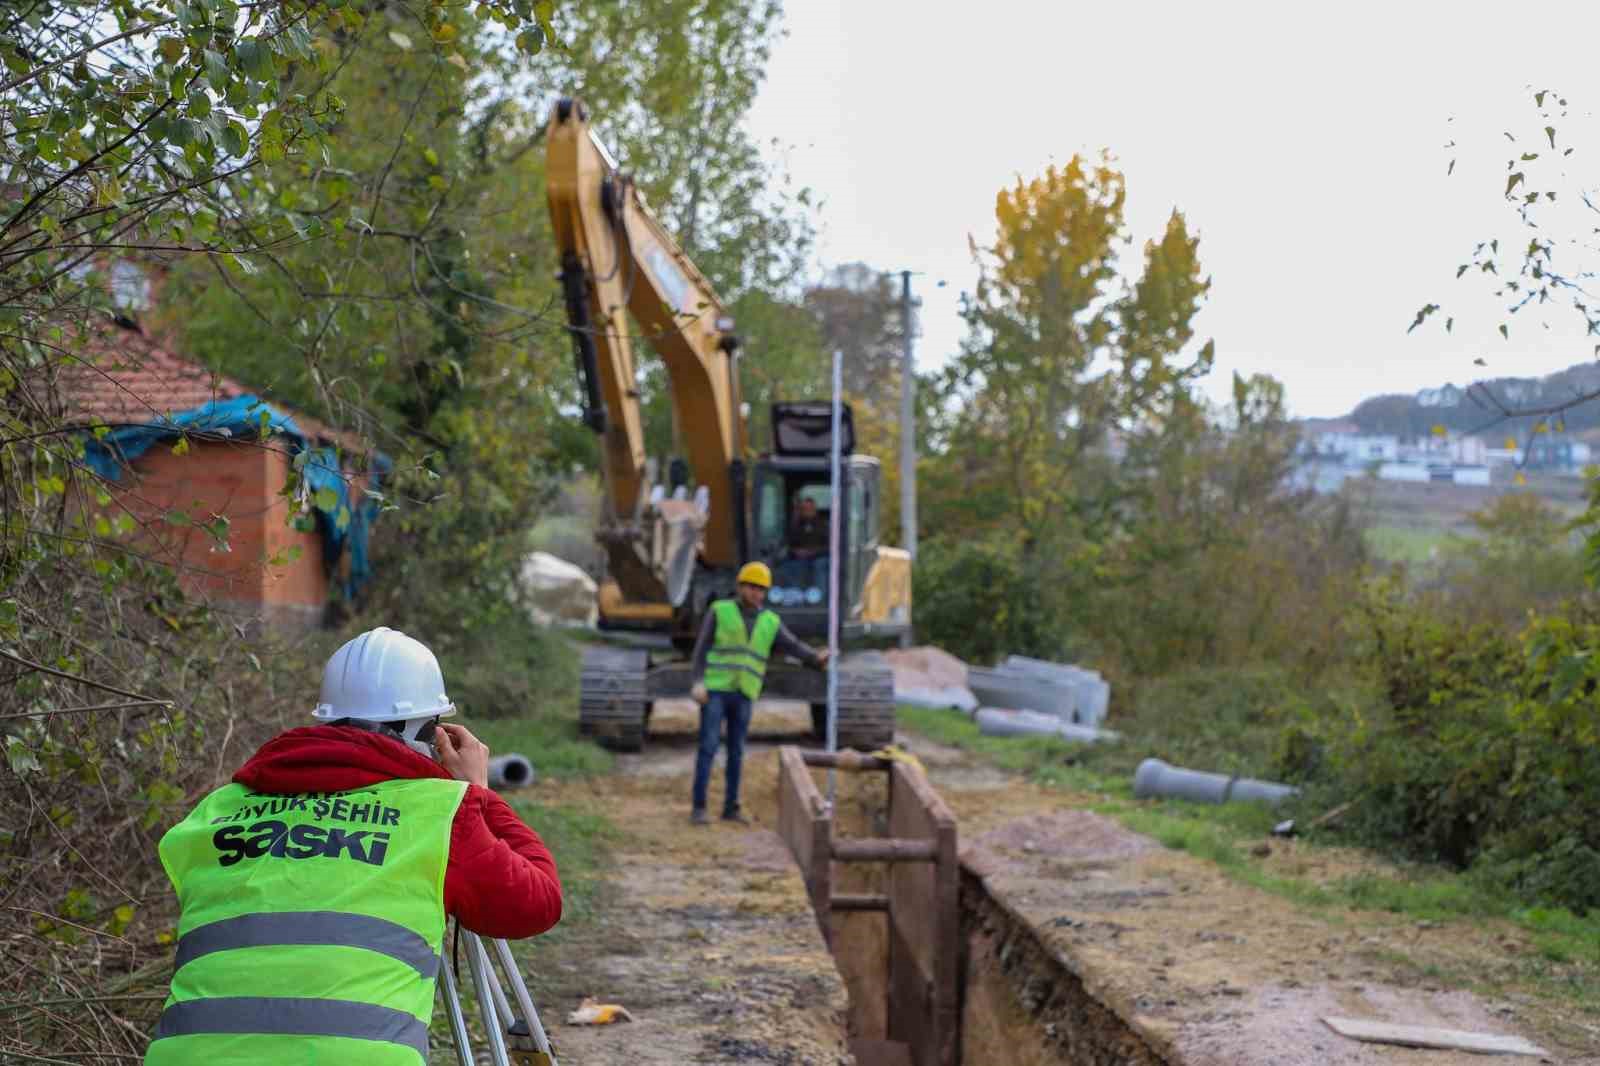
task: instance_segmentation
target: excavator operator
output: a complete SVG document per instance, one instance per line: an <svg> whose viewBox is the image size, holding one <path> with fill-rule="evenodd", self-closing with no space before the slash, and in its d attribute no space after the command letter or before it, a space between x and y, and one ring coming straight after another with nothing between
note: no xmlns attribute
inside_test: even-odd
<svg viewBox="0 0 1600 1066"><path fill-rule="evenodd" d="M698 749L692 792L691 822L696 825L708 825L706 807L710 770L719 746L723 720L727 720L727 757L723 820L748 825L738 800L745 737L749 728L753 706L760 694L769 658L774 653L791 655L818 669L827 663L830 651L811 648L785 628L777 614L763 606L772 582L771 572L763 562L749 562L737 572L736 598L716 601L706 615L694 649L692 696L701 705Z"/></svg>

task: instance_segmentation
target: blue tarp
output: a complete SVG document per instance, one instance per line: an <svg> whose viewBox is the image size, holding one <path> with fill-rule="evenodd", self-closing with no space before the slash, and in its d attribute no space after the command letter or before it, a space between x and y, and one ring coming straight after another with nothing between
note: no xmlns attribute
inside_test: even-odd
<svg viewBox="0 0 1600 1066"><path fill-rule="evenodd" d="M324 547L324 561L330 572L346 547L350 552L349 580L343 591L347 598L353 596L370 576L367 539L379 511L379 502L368 495L356 506L352 506L349 486L341 471L337 448L313 445L291 416L249 393L227 401L210 401L196 409L167 416L147 424L122 426L85 440L85 461L92 470L108 480L118 480L123 468L158 443L190 432L220 434L253 441L276 435L289 439L294 463L307 486ZM369 478L369 488L376 491L393 465L380 453L373 454Z"/></svg>

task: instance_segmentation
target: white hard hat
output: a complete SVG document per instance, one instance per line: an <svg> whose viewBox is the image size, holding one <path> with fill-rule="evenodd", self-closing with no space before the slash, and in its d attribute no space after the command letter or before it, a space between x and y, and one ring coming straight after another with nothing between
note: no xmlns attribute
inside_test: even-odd
<svg viewBox="0 0 1600 1066"><path fill-rule="evenodd" d="M340 647L325 665L318 704L312 716L320 720L354 719L379 722L428 719L453 715L456 709L448 698L437 659L426 645L396 630L380 627L363 633Z"/></svg>

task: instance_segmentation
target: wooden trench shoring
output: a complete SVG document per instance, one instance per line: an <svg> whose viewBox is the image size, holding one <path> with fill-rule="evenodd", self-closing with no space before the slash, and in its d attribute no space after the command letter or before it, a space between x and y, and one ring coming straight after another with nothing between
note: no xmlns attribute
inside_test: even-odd
<svg viewBox="0 0 1600 1066"><path fill-rule="evenodd" d="M831 754L787 746L780 748L779 831L800 868L824 937L831 937L829 914L845 911L882 911L887 913L888 951L886 982L888 1039L908 1046L914 1066L958 1066L960 1051L959 969L961 948L956 818L916 765L850 751ZM836 838L833 817L808 768L820 767L849 772L882 772L888 780L888 836L856 839ZM832 863L874 862L887 864L883 894L850 894L833 892Z"/></svg>

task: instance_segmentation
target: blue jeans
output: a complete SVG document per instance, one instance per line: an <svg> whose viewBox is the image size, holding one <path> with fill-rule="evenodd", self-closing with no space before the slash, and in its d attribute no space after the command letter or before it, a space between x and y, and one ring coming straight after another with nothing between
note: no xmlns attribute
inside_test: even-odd
<svg viewBox="0 0 1600 1066"><path fill-rule="evenodd" d="M829 557L826 552L810 558L792 558L780 561L776 569L776 584L782 587L815 588L820 589L826 596L829 572Z"/></svg>
<svg viewBox="0 0 1600 1066"><path fill-rule="evenodd" d="M706 704L701 707L698 748L692 794L692 805L695 810L705 810L711 769L718 748L724 719L727 723L727 739L726 786L723 812L725 816L739 811L739 791L745 740L752 716L752 702L740 692L711 691Z"/></svg>

